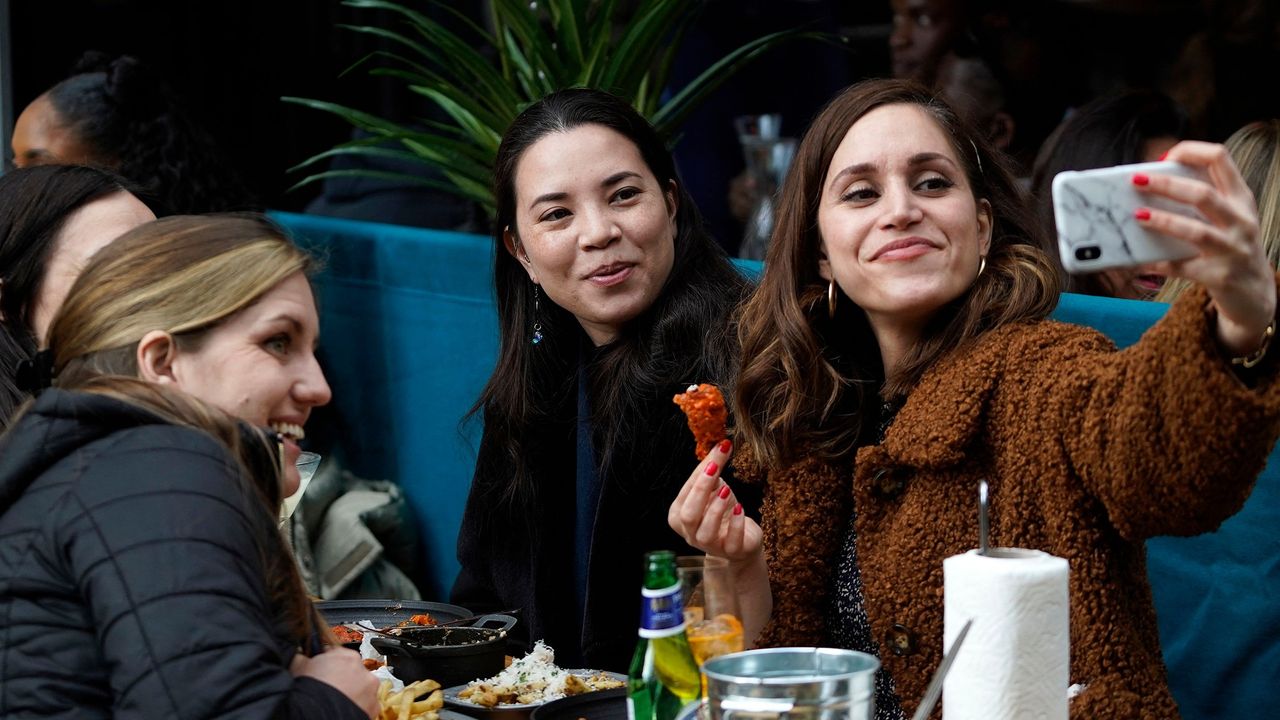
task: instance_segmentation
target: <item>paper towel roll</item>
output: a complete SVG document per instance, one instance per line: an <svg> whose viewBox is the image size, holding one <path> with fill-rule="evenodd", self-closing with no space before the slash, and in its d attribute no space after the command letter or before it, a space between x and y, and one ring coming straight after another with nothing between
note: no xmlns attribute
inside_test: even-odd
<svg viewBox="0 0 1280 720"><path fill-rule="evenodd" d="M947 650L966 621L972 618L974 622L944 682L943 717L947 720L1068 720L1067 688L1070 676L1068 561L1037 550L994 548L985 557L976 550L944 560L945 605L944 646Z"/></svg>

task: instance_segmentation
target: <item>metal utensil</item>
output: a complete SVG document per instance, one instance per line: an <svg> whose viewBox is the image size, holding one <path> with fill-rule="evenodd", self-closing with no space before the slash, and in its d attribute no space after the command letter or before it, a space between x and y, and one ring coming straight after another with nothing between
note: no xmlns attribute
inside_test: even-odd
<svg viewBox="0 0 1280 720"><path fill-rule="evenodd" d="M981 480L979 487L979 521L980 543L979 555L988 555L989 543L989 517L988 513L989 499L989 489L986 480Z"/></svg>
<svg viewBox="0 0 1280 720"><path fill-rule="evenodd" d="M931 713L941 695L945 678L972 624L971 618L963 626L954 641L951 648L944 657L931 679L920 704L913 715L911 720L925 720ZM985 490L985 483L982 484Z"/></svg>

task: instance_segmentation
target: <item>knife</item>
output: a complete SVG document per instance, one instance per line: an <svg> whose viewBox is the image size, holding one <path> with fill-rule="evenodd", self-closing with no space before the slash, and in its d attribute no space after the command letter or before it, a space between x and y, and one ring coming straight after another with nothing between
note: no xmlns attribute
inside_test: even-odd
<svg viewBox="0 0 1280 720"><path fill-rule="evenodd" d="M944 680L972 624L972 619L968 619L956 637L950 650L946 654L934 674L925 692L920 704L913 715L911 720L925 720L930 714L941 696Z"/></svg>

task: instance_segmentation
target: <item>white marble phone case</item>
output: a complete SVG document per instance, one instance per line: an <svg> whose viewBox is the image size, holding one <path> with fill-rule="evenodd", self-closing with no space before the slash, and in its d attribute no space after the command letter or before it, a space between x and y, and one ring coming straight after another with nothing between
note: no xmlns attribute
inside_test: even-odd
<svg viewBox="0 0 1280 720"><path fill-rule="evenodd" d="M1131 183L1134 173L1175 175L1208 181L1203 171L1178 163L1165 161L1126 165L1083 171L1064 171L1055 176L1052 185L1052 195L1061 261L1066 271L1075 274L1194 256L1197 250L1186 242L1145 229L1135 220L1134 211L1140 207L1156 208L1197 218L1203 218L1193 207L1152 194L1140 194Z"/></svg>

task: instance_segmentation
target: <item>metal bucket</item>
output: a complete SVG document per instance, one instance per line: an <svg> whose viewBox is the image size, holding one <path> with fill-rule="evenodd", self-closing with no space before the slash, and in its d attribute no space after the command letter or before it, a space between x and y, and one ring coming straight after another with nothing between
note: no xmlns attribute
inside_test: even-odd
<svg viewBox="0 0 1280 720"><path fill-rule="evenodd" d="M828 648L772 648L728 654L708 660L702 667L707 679L707 699L710 719L715 720L869 720L874 716L875 675L881 663L874 656L854 651Z"/></svg>

